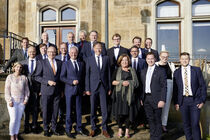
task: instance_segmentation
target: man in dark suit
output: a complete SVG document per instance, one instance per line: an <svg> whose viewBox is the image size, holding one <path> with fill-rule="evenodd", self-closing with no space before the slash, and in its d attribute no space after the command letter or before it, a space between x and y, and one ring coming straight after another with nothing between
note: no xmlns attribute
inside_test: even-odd
<svg viewBox="0 0 210 140"><path fill-rule="evenodd" d="M36 56L37 60L43 60L47 58L47 45L45 44L41 44L39 45L40 49L40 54L39 54Z"/></svg>
<svg viewBox="0 0 210 140"><path fill-rule="evenodd" d="M107 94L109 95L111 94L111 90L110 71L110 67L109 60L108 56L106 56L102 55L102 46L100 42L96 42L93 47L94 49L94 55L90 57L87 58L86 63L86 74L85 85L86 95L90 95L91 109L91 120L92 130L90 134L90 136L94 137L95 135L96 125L95 123L97 103L98 101L98 96L99 96L102 115L102 129L103 129L102 133L106 138L110 138L110 136L107 131L107 106L106 97L107 99Z"/></svg>
<svg viewBox="0 0 210 140"><path fill-rule="evenodd" d="M136 104L138 108L138 113L136 114L137 116L135 117L139 119L135 119L137 120L133 126L136 128L139 123L143 124L146 128L146 117L145 112L143 106L141 106L139 100L140 102L140 97L143 91L141 77L141 73L143 69L147 67L146 61L144 59L140 58L139 57L139 47L134 45L135 46L132 46L130 50L131 58L131 63L132 69L133 67L136 71L136 72L138 79L139 83L139 87L134 90L135 94Z"/></svg>
<svg viewBox="0 0 210 140"><path fill-rule="evenodd" d="M20 49L16 49L12 55L12 56L8 61L4 68L3 67L3 71L0 71L0 73L5 72L6 72L9 67L10 67L12 63L17 62L24 60L28 58L27 48L28 48L29 41L27 37L26 37L22 39L22 43L21 44L22 48Z"/></svg>
<svg viewBox="0 0 210 140"><path fill-rule="evenodd" d="M146 38L145 41L145 47L142 53L144 54L142 58L145 59L146 58L146 54L149 52L153 52L155 56L156 60L156 62L159 61L159 56L158 51L151 48L152 46L152 39L150 38Z"/></svg>
<svg viewBox="0 0 210 140"><path fill-rule="evenodd" d="M36 51L38 56L40 53L40 45L42 44L46 44L47 46L47 48L51 46L56 48L56 54L57 52L57 46L56 45L49 42L48 32L47 34L47 32L43 32L42 35L42 42L38 45L36 47Z"/></svg>
<svg viewBox="0 0 210 140"><path fill-rule="evenodd" d="M75 137L71 134L72 126L72 115L71 117L72 109L72 104L74 101L72 100L76 100L76 109L77 125L76 130L78 134L84 135L84 134L81 127L82 127L82 115L81 111L82 97L84 90L84 77L85 71L83 62L82 62L77 59L79 49L75 46L74 46L70 48L69 53L69 54L71 58L69 61L63 63L60 77L61 81L65 83L65 87L66 107L66 126L65 130L68 137L73 138Z"/></svg>
<svg viewBox="0 0 210 140"><path fill-rule="evenodd" d="M67 38L68 42L66 42L68 52L67 50L68 54L70 49L70 48L74 46L78 47L79 53L81 51L79 46L75 41L74 43L75 39L75 36L73 32L70 32L67 34Z"/></svg>
<svg viewBox="0 0 210 140"><path fill-rule="evenodd" d="M191 66L189 65L190 57L189 53L185 52L182 52L180 56L180 60L181 66L179 69L175 70L174 75L173 84L174 82L173 90L173 94L174 102L176 110L180 109L182 116L183 124L185 135L187 140L201 140L201 133L199 124L200 116L200 111L204 104L206 99L207 93L206 83L205 82L200 68L198 67Z"/></svg>
<svg viewBox="0 0 210 140"><path fill-rule="evenodd" d="M56 48L52 46L53 47L50 46L47 50L47 52L48 58L44 60L38 61L37 65L37 69L35 75L35 80L41 83L41 91L42 97L41 95L42 104L43 116L44 132L44 136L50 136L49 129L49 125L51 120L51 129L53 133L53 134L58 135L60 134L56 131L57 122L57 118L59 105L60 95L60 75L62 63L61 61L55 59L56 53Z"/></svg>
<svg viewBox="0 0 210 140"><path fill-rule="evenodd" d="M89 36L90 40L90 42L84 44L82 49L81 51L81 55L84 61L86 60L86 58L91 56L94 55L93 45L96 41L97 43L98 36L98 32L94 30L92 31L91 31ZM102 42L100 42L102 46L102 55L106 55L107 52L106 51L105 44Z"/></svg>
<svg viewBox="0 0 210 140"><path fill-rule="evenodd" d="M35 70L37 69L36 64L37 64L37 60L35 56L36 56L36 48L31 46L31 47L28 48L28 54L29 58L20 62L23 66L24 70L24 74L27 76L29 83L30 95L28 103L26 106L25 111L25 118L24 131L25 133L29 133L30 132L29 128L30 128L29 124L29 120L30 112L32 115L32 127L31 125L32 132L37 133L38 133L38 128L37 130L38 125L37 121L38 117L39 97L40 97L39 92L40 94L40 82L39 84L36 80L35 82Z"/></svg>
<svg viewBox="0 0 210 140"><path fill-rule="evenodd" d="M81 30L79 33L79 35L80 41L77 43L82 50L83 46L87 44L88 42L87 40L86 42L87 32L85 30Z"/></svg>
<svg viewBox="0 0 210 140"><path fill-rule="evenodd" d="M148 67L142 70L141 75L141 79L143 86L143 93L141 97L141 104L145 106L144 107L146 114L147 119L149 123L150 129L150 139L153 140L161 140L162 130L161 118L162 108L164 107L166 99L167 85L167 77L163 69L155 65L155 57L154 53L150 52L148 52L146 56L146 61L148 65Z"/></svg>
<svg viewBox="0 0 210 140"><path fill-rule="evenodd" d="M132 40L133 45L137 46L139 49L138 48L139 52L138 57L141 58L145 59L145 53L143 48L141 48L141 46L142 38L138 36L135 36Z"/></svg>
<svg viewBox="0 0 210 140"><path fill-rule="evenodd" d="M70 56L69 56L66 43L62 42L60 45L60 54L55 57L57 59L63 62L65 62L69 60L70 58Z"/></svg>

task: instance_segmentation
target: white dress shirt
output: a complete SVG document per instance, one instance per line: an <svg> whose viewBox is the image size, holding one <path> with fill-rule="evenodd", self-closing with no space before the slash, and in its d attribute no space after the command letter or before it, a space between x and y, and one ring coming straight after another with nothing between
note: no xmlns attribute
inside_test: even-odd
<svg viewBox="0 0 210 140"><path fill-rule="evenodd" d="M79 66L77 60L70 59L73 65L73 66L75 70L75 63L74 63L76 60L76 64L79 72Z"/></svg>
<svg viewBox="0 0 210 140"><path fill-rule="evenodd" d="M114 53L116 61L117 60L119 53L120 47L119 45L119 48L114 48ZM118 46L113 46L116 47Z"/></svg>
<svg viewBox="0 0 210 140"><path fill-rule="evenodd" d="M141 58L142 58L142 51L140 47L139 49L139 53L138 57Z"/></svg>
<svg viewBox="0 0 210 140"><path fill-rule="evenodd" d="M55 59L53 59L53 63L55 67L55 71L57 74L57 64ZM52 63L51 59L48 58L49 61L52 68Z"/></svg>
<svg viewBox="0 0 210 140"><path fill-rule="evenodd" d="M43 60L48 58L47 54L42 54L42 58ZM45 56L44 57L44 55L45 55ZM45 59L45 57L46 57L46 58Z"/></svg>
<svg viewBox="0 0 210 140"><path fill-rule="evenodd" d="M155 68L155 66L154 64L151 68L149 65L147 70L146 77L146 84L145 93L151 93L151 88L150 88L152 76Z"/></svg>
<svg viewBox="0 0 210 140"><path fill-rule="evenodd" d="M33 72L35 70L36 66L36 59L35 58L31 59L33 58L29 58L28 69L31 74L31 60L33 60Z"/></svg>
<svg viewBox="0 0 210 140"><path fill-rule="evenodd" d="M187 72L188 86L189 96L190 96L194 95L192 94L191 83L191 67L189 64L187 67ZM183 66L182 65L181 70L183 85L183 94L185 97L185 84L184 73L185 71Z"/></svg>
<svg viewBox="0 0 210 140"><path fill-rule="evenodd" d="M134 60L136 60L136 68L134 69L137 69L138 63L138 56L137 58L133 58L132 56L131 60L132 64L132 68L134 65Z"/></svg>
<svg viewBox="0 0 210 140"><path fill-rule="evenodd" d="M100 70L102 67L102 56L100 55L99 57L100 61L99 59L100 63ZM98 67L98 57L99 56L95 55L96 63Z"/></svg>

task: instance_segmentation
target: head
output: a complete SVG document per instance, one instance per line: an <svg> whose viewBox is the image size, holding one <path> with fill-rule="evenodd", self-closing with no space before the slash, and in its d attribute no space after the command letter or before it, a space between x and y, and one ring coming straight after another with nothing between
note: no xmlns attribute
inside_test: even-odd
<svg viewBox="0 0 210 140"><path fill-rule="evenodd" d="M122 54L118 59L117 64L123 68L128 68L131 63L129 56L126 54Z"/></svg>
<svg viewBox="0 0 210 140"><path fill-rule="evenodd" d="M90 41L94 42L97 41L98 37L98 32L95 30L93 30L90 32L89 39L90 37Z"/></svg>
<svg viewBox="0 0 210 140"><path fill-rule="evenodd" d="M132 41L133 45L137 46L139 49L141 46L141 41L142 41L141 37L135 36Z"/></svg>
<svg viewBox="0 0 210 140"><path fill-rule="evenodd" d="M34 59L36 56L36 48L32 46L31 45L28 49L28 54L29 58Z"/></svg>
<svg viewBox="0 0 210 140"><path fill-rule="evenodd" d="M62 42L60 45L60 51L62 55L66 55L67 53L67 47L66 43Z"/></svg>
<svg viewBox="0 0 210 140"><path fill-rule="evenodd" d="M25 38L22 38L22 43L21 44L23 49L27 49L28 47L29 41L27 37L23 37Z"/></svg>
<svg viewBox="0 0 210 140"><path fill-rule="evenodd" d="M152 43L152 39L150 38L146 38L145 41L145 48L147 49L151 49Z"/></svg>
<svg viewBox="0 0 210 140"><path fill-rule="evenodd" d="M47 43L49 38L48 37L48 33L47 32L43 32L42 35L42 41L45 43Z"/></svg>
<svg viewBox="0 0 210 140"><path fill-rule="evenodd" d="M156 61L155 56L156 55L152 52L148 52L146 56L146 61L148 65L149 66L153 66L155 63L155 59Z"/></svg>
<svg viewBox="0 0 210 140"><path fill-rule="evenodd" d="M95 53L97 56L101 55L102 50L102 46L100 42L95 42L93 45L93 49Z"/></svg>
<svg viewBox="0 0 210 140"><path fill-rule="evenodd" d="M23 65L19 62L17 62L13 65L12 70L12 71L18 75L21 75L22 73Z"/></svg>
<svg viewBox="0 0 210 140"><path fill-rule="evenodd" d="M186 52L184 52L180 54L180 60L181 66L185 67L189 65L190 59L190 54Z"/></svg>
<svg viewBox="0 0 210 140"><path fill-rule="evenodd" d="M130 52L130 53L133 58L137 58L139 53L139 48L135 45L131 47Z"/></svg>
<svg viewBox="0 0 210 140"><path fill-rule="evenodd" d="M52 60L55 58L56 54L56 48L52 46L50 46L49 48L48 46L47 52L48 58Z"/></svg>
<svg viewBox="0 0 210 140"><path fill-rule="evenodd" d="M79 33L80 42L81 41L85 41L87 36L87 32L85 30L81 30Z"/></svg>
<svg viewBox="0 0 210 140"><path fill-rule="evenodd" d="M160 57L160 61L163 63L167 63L168 62L169 52L167 51L161 51L159 57Z"/></svg>
<svg viewBox="0 0 210 140"><path fill-rule="evenodd" d="M78 55L78 48L75 46L74 46L70 48L69 55L72 60L76 60Z"/></svg>
<svg viewBox="0 0 210 140"><path fill-rule="evenodd" d="M121 38L120 34L117 33L112 36L113 44L116 46L120 45L121 39Z"/></svg>
<svg viewBox="0 0 210 140"><path fill-rule="evenodd" d="M69 43L70 43L74 42L75 38L75 36L73 32L69 32L67 35L67 39Z"/></svg>
<svg viewBox="0 0 210 140"><path fill-rule="evenodd" d="M40 47L40 52L42 55L47 54L47 45L45 44L41 44Z"/></svg>

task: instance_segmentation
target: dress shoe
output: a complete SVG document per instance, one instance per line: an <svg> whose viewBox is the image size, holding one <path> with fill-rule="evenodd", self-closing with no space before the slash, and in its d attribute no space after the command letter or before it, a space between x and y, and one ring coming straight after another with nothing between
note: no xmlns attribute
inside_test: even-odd
<svg viewBox="0 0 210 140"><path fill-rule="evenodd" d="M50 137L50 134L48 130L45 130L44 132L44 136L49 137Z"/></svg>
<svg viewBox="0 0 210 140"><path fill-rule="evenodd" d="M89 135L89 136L94 137L95 135L95 131L93 130L92 129Z"/></svg>
<svg viewBox="0 0 210 140"><path fill-rule="evenodd" d="M86 136L86 134L81 130L76 132L78 133L76 134L79 134L83 136Z"/></svg>
<svg viewBox="0 0 210 140"><path fill-rule="evenodd" d="M53 135L59 136L61 134L55 130L52 130Z"/></svg>
<svg viewBox="0 0 210 140"><path fill-rule="evenodd" d="M29 127L25 126L24 128L24 132L25 134L29 134L30 132L30 131Z"/></svg>
<svg viewBox="0 0 210 140"><path fill-rule="evenodd" d="M67 137L74 139L75 139L75 136L70 133L71 132L66 132Z"/></svg>
<svg viewBox="0 0 210 140"><path fill-rule="evenodd" d="M106 130L103 130L102 133L106 138L110 138L110 136Z"/></svg>

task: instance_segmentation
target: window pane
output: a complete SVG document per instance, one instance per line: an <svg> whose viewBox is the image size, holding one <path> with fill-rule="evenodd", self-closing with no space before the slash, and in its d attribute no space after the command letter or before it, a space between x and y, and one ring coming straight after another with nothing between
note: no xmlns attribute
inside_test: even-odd
<svg viewBox="0 0 210 140"><path fill-rule="evenodd" d="M157 17L178 17L179 15L179 5L175 3L171 2L164 2L160 4L158 4L157 9Z"/></svg>
<svg viewBox="0 0 210 140"><path fill-rule="evenodd" d="M177 61L179 58L179 42L180 38L179 33L179 23L172 23L166 24L162 23L158 23L157 28L157 40L158 52L160 52L165 45L165 50L169 52L170 55L169 60L173 61Z"/></svg>
<svg viewBox="0 0 210 140"><path fill-rule="evenodd" d="M76 20L76 11L70 8L66 8L68 9L65 9L62 11L61 20Z"/></svg>
<svg viewBox="0 0 210 140"><path fill-rule="evenodd" d="M72 29L63 29L62 32L62 42L68 42L67 38L67 34L70 32L73 32L74 34L74 30Z"/></svg>
<svg viewBox="0 0 210 140"><path fill-rule="evenodd" d="M206 15L210 15L210 1L206 0L200 0L198 1L193 3L192 10L192 15L195 16Z"/></svg>
<svg viewBox="0 0 210 140"><path fill-rule="evenodd" d="M210 38L209 40L210 34L210 22L194 22L193 25L193 50L192 48L193 52L193 57L197 58L202 57L202 58L207 56L207 58L210 58Z"/></svg>
<svg viewBox="0 0 210 140"><path fill-rule="evenodd" d="M47 29L46 31L48 34L50 44L51 43L56 44L56 30L54 29Z"/></svg>
<svg viewBox="0 0 210 140"><path fill-rule="evenodd" d="M54 10L50 9L43 11L42 14L42 21L56 21L56 12Z"/></svg>

